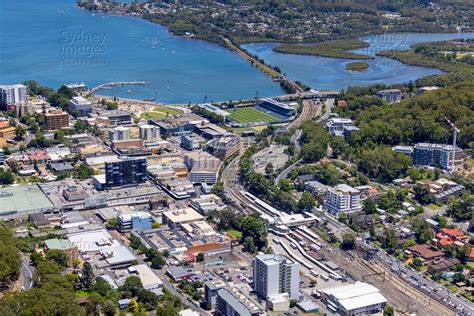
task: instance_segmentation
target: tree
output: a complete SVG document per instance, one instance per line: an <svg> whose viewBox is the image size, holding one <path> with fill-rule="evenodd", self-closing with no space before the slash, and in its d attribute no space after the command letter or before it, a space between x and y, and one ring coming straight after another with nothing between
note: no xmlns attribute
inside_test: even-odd
<svg viewBox="0 0 474 316"><path fill-rule="evenodd" d="M165 264L166 263L162 256L159 253L153 257L151 261L151 267L155 269L161 269Z"/></svg>
<svg viewBox="0 0 474 316"><path fill-rule="evenodd" d="M341 243L341 248L345 250L351 250L355 248L356 244L356 240L355 235L354 235L350 233L345 233L343 236L342 245Z"/></svg>
<svg viewBox="0 0 474 316"><path fill-rule="evenodd" d="M314 196L309 192L303 192L301 197L299 201L298 202L297 206L300 211L308 211L312 209L315 206L316 202Z"/></svg>
<svg viewBox="0 0 474 316"><path fill-rule="evenodd" d="M317 143L307 143L309 144L304 144L301 148L301 154L302 158L306 163L310 163L318 161L322 159L326 154L326 148L323 144Z"/></svg>
<svg viewBox="0 0 474 316"><path fill-rule="evenodd" d="M87 289L89 289L92 285L94 280L94 276L93 272L92 267L89 262L85 262L82 269L80 274L80 278L79 282L81 287Z"/></svg>
<svg viewBox="0 0 474 316"><path fill-rule="evenodd" d="M106 227L110 229L113 229L117 227L118 219L116 217L108 219L106 223Z"/></svg>
<svg viewBox="0 0 474 316"><path fill-rule="evenodd" d="M287 179L282 179L278 182L278 186L280 190L287 192L291 192L291 182Z"/></svg>
<svg viewBox="0 0 474 316"><path fill-rule="evenodd" d="M26 134L26 130L20 125L17 125L15 128L15 134L17 138L17 139L22 140L25 134Z"/></svg>
<svg viewBox="0 0 474 316"><path fill-rule="evenodd" d="M394 230L390 228L384 230L384 237L382 243L383 246L389 253L393 253L395 251L397 244L397 240L395 230Z"/></svg>
<svg viewBox="0 0 474 316"><path fill-rule="evenodd" d="M17 280L20 274L20 256L18 248L16 246L16 242L12 235L11 231L3 226L0 226L0 285L3 287L7 287L13 282Z"/></svg>
<svg viewBox="0 0 474 316"><path fill-rule="evenodd" d="M33 277L35 283L35 287L25 291L16 291L7 293L0 301L0 310L2 315L65 315L78 316L84 314L76 303L73 288L73 284L70 279L62 275L64 268L49 260L39 263ZM3 265L1 270L3 273Z"/></svg>
<svg viewBox="0 0 474 316"><path fill-rule="evenodd" d="M141 245L142 244L139 238L136 236L132 234L129 238L130 242L130 247L133 249L139 249L139 248Z"/></svg>
<svg viewBox="0 0 474 316"><path fill-rule="evenodd" d="M422 258L416 257L413 261L413 266L418 270L422 267L423 263L424 262L420 259Z"/></svg>
<svg viewBox="0 0 474 316"><path fill-rule="evenodd" d="M376 204L372 198L368 198L363 201L363 209L366 214L372 214L376 213L377 209L377 208Z"/></svg>
<svg viewBox="0 0 474 316"><path fill-rule="evenodd" d="M127 309L130 312L135 313L139 311L139 306L136 300L132 299L129 303Z"/></svg>
<svg viewBox="0 0 474 316"><path fill-rule="evenodd" d="M33 252L30 256L30 261L32 265L36 267L38 264L44 260L42 255L41 254L37 252Z"/></svg>
<svg viewBox="0 0 474 316"><path fill-rule="evenodd" d="M249 251L253 253L259 250L264 250L267 246L267 229L263 221L260 217L250 215L244 217L241 222L242 232L242 236L245 248Z"/></svg>
<svg viewBox="0 0 474 316"><path fill-rule="evenodd" d="M224 186L222 182L218 181L219 182L216 182L211 190L211 194L212 193L222 198L224 197Z"/></svg>
<svg viewBox="0 0 474 316"><path fill-rule="evenodd" d="M383 310L383 315L386 316L393 316L395 315L394 310L394 308L392 306L386 305Z"/></svg>
<svg viewBox="0 0 474 316"><path fill-rule="evenodd" d="M155 309L159 303L160 299L156 294L148 290L142 289L138 294L138 300L143 308L148 311L151 310Z"/></svg>
<svg viewBox="0 0 474 316"><path fill-rule="evenodd" d="M420 203L423 205L427 205L433 203L434 199L434 197L432 193L425 186L418 184L417 184L414 189L415 199Z"/></svg>
<svg viewBox="0 0 474 316"><path fill-rule="evenodd" d="M125 281L125 283L121 286L120 290L123 291L127 291L131 293L132 297L138 295L143 288L143 285L139 277L135 276L129 276Z"/></svg>
<svg viewBox="0 0 474 316"><path fill-rule="evenodd" d="M272 162L268 162L266 166L265 167L265 173L270 176L273 176L274 172L274 168Z"/></svg>
<svg viewBox="0 0 474 316"><path fill-rule="evenodd" d="M46 260L50 260L54 262L63 267L66 267L67 265L67 255L65 251L58 249L50 249L46 254Z"/></svg>
<svg viewBox="0 0 474 316"><path fill-rule="evenodd" d="M417 241L420 243L425 243L430 240L434 237L434 233L429 224L429 223L418 217L413 219L412 220L411 229L416 233Z"/></svg>
<svg viewBox="0 0 474 316"><path fill-rule="evenodd" d="M202 253L198 253L196 257L196 261L199 262L203 262L205 258L204 254Z"/></svg>
<svg viewBox="0 0 474 316"><path fill-rule="evenodd" d="M102 307L102 310L105 316L112 316L116 315L116 308L114 304L110 301L108 301L104 303Z"/></svg>
<svg viewBox="0 0 474 316"><path fill-rule="evenodd" d="M84 163L80 163L77 167L76 165L74 176L77 178L81 179L85 179L89 178L93 175L93 171Z"/></svg>
<svg viewBox="0 0 474 316"><path fill-rule="evenodd" d="M453 281L456 283L460 282L464 282L466 280L466 276L462 273L458 272L453 275Z"/></svg>
<svg viewBox="0 0 474 316"><path fill-rule="evenodd" d="M92 292L95 292L99 294L103 297L107 297L112 290L113 292L113 290L109 283L104 279L100 277L97 277L93 285L91 286L89 290Z"/></svg>
<svg viewBox="0 0 474 316"><path fill-rule="evenodd" d="M4 184L6 185L13 184L15 180L15 178L12 172L9 170L4 171L3 168L0 168L0 184Z"/></svg>

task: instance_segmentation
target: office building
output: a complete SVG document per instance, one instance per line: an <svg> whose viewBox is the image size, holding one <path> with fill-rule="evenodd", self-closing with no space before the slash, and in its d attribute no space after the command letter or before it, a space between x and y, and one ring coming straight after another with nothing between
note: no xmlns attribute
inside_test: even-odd
<svg viewBox="0 0 474 316"><path fill-rule="evenodd" d="M15 137L15 127L13 127L8 125L0 129L0 138L7 140L11 139Z"/></svg>
<svg viewBox="0 0 474 316"><path fill-rule="evenodd" d="M392 149L394 152L404 154L408 156L413 157L413 154L414 150L413 146L408 146L398 145L393 147L392 148Z"/></svg>
<svg viewBox="0 0 474 316"><path fill-rule="evenodd" d="M117 127L109 130L109 139L112 141L118 141L129 140L130 138L130 129L126 127L120 126Z"/></svg>
<svg viewBox="0 0 474 316"><path fill-rule="evenodd" d="M206 149L212 154L219 159L223 160L236 154L239 153L241 146L241 138L236 135L228 135L230 136L225 136L217 139L213 139L207 143Z"/></svg>
<svg viewBox="0 0 474 316"><path fill-rule="evenodd" d="M138 231L141 230L148 230L152 228L152 222L153 222L151 214L144 212L132 212L134 213L119 214L117 217L117 226L118 230L122 232L126 232L132 230Z"/></svg>
<svg viewBox="0 0 474 316"><path fill-rule="evenodd" d="M335 187L329 188L326 195L326 199L324 203L324 208L329 212L338 217L341 213L352 212L362 211L362 206L360 203L361 196L360 195L360 191L348 185L344 184L340 184Z"/></svg>
<svg viewBox="0 0 474 316"><path fill-rule="evenodd" d="M0 148L0 164L4 164L5 159L5 155L4 150Z"/></svg>
<svg viewBox="0 0 474 316"><path fill-rule="evenodd" d="M138 264L140 265L135 265L128 268L127 271L131 274L136 274L140 279L145 290L151 291L158 295L162 295L163 282L161 280L155 272L145 264Z"/></svg>
<svg viewBox="0 0 474 316"><path fill-rule="evenodd" d="M419 143L414 146L413 156L412 157L415 165L426 166L430 166L439 167L445 170L449 170L452 169L453 163L455 168L462 166L463 162L463 154L462 150L458 147L455 148L451 145L438 144L424 143Z"/></svg>
<svg viewBox="0 0 474 316"><path fill-rule="evenodd" d="M146 159L142 158L118 158L111 161L105 161L106 188L109 188L118 186L133 185L137 185L143 183L147 180L147 164Z"/></svg>
<svg viewBox="0 0 474 316"><path fill-rule="evenodd" d="M84 98L80 96L76 96L69 100L68 107L69 112L73 115L77 117L87 117L92 111L92 105L89 101Z"/></svg>
<svg viewBox="0 0 474 316"><path fill-rule="evenodd" d="M153 125L152 125L147 124L138 126L139 128L139 138L145 141L152 141L160 138L159 128Z"/></svg>
<svg viewBox="0 0 474 316"><path fill-rule="evenodd" d="M182 147L189 150L194 150L199 149L201 145L200 142L200 138L195 134L190 133L188 134L181 134L181 144L180 142L181 147Z"/></svg>
<svg viewBox="0 0 474 316"><path fill-rule="evenodd" d="M54 109L56 110L50 110L49 112L45 113L45 119L48 130L56 130L66 128L70 127L69 126L69 117L68 113L58 109Z"/></svg>
<svg viewBox="0 0 474 316"><path fill-rule="evenodd" d="M348 118L330 118L326 123L326 128L329 133L336 136L342 136L346 138L350 136L354 131L358 131L359 129L357 128L352 120Z"/></svg>
<svg viewBox="0 0 474 316"><path fill-rule="evenodd" d="M91 117L96 119L100 118L101 121L107 121L107 124L110 125L114 126L119 125L128 125L132 124L132 120L131 115L129 112L122 110L103 110L95 112L94 112L90 115Z"/></svg>
<svg viewBox="0 0 474 316"><path fill-rule="evenodd" d="M221 162L219 159L212 157L213 158L201 159L195 162L189 173L189 178L190 182L195 183L201 183L212 184L216 183Z"/></svg>
<svg viewBox="0 0 474 316"><path fill-rule="evenodd" d="M293 261L281 255L269 254L263 254L255 257L253 261L253 269L254 289L258 297L265 299L284 293L288 293L291 299L299 299L299 271L300 267L299 263Z"/></svg>
<svg viewBox="0 0 474 316"><path fill-rule="evenodd" d="M7 107L8 111L11 111L15 117L19 118L24 115L29 114L33 114L34 112L34 107L32 104L26 103L16 103L12 104L9 104Z"/></svg>
<svg viewBox="0 0 474 316"><path fill-rule="evenodd" d="M185 208L183 209L173 210L167 211L162 214L163 223L168 224L170 228L174 228L178 225L186 224L201 221L205 218L192 208Z"/></svg>
<svg viewBox="0 0 474 316"><path fill-rule="evenodd" d="M377 94L380 98L386 102L391 103L400 102L402 98L402 91L398 89L385 89L387 90L382 90L377 92Z"/></svg>
<svg viewBox="0 0 474 316"><path fill-rule="evenodd" d="M27 96L26 91L26 86L21 84L17 84L13 85L0 85L0 110L7 110L7 105L11 104L27 102L26 101Z"/></svg>
<svg viewBox="0 0 474 316"><path fill-rule="evenodd" d="M208 309L212 309L212 307L214 307L216 303L216 299L218 291L226 286L226 283L222 281L209 281L211 280L204 282L204 296L203 305Z"/></svg>
<svg viewBox="0 0 474 316"><path fill-rule="evenodd" d="M209 121L193 113L189 113L176 117L166 117L160 120L156 119L150 119L148 123L158 126L160 130L160 135L179 135L184 133L188 133L193 131L194 127L198 125L204 125L209 123Z"/></svg>
<svg viewBox="0 0 474 316"><path fill-rule="evenodd" d="M326 303L328 308L331 312L337 312L343 316L364 315L380 313L383 309L387 302L386 298L383 296L377 288L369 284L361 282L355 282L357 283L327 288L321 290L322 298Z"/></svg>
<svg viewBox="0 0 474 316"><path fill-rule="evenodd" d="M236 287L226 287L218 290L216 300L215 316L257 316L263 314L264 310L250 297L246 294L241 291Z"/></svg>

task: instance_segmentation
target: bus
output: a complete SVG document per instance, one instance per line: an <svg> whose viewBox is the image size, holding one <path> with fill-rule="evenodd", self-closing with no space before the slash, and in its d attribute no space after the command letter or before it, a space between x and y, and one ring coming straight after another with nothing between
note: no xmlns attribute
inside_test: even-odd
<svg viewBox="0 0 474 316"><path fill-rule="evenodd" d="M328 276L324 274L320 274L321 279L327 282L329 281L329 277Z"/></svg>

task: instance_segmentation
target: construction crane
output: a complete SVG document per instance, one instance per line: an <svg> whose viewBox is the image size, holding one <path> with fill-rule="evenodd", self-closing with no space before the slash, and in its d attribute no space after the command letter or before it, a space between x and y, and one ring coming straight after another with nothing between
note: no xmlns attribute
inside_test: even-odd
<svg viewBox="0 0 474 316"><path fill-rule="evenodd" d="M452 170L450 171L454 172L455 168L455 157L456 149L457 135L460 131L460 129L453 124L446 116L445 119L448 123L453 129L453 141L452 158L452 162L451 160L452 166Z"/></svg>

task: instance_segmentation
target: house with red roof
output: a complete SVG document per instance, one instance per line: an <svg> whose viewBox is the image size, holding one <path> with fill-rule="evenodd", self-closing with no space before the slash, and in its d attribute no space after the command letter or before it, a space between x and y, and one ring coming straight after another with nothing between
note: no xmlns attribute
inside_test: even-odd
<svg viewBox="0 0 474 316"><path fill-rule="evenodd" d="M469 241L470 237L463 232L463 231L458 228L450 229L446 228L442 228L436 235L437 242L440 247L443 247L454 244L455 246L462 247L465 243Z"/></svg>

